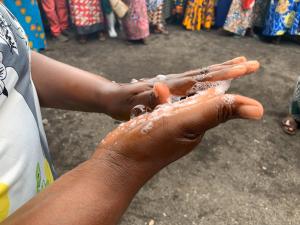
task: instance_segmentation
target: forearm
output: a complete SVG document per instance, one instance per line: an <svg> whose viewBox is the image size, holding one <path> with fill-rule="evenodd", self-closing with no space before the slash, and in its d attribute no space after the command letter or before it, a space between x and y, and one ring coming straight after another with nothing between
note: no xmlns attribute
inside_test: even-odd
<svg viewBox="0 0 300 225"><path fill-rule="evenodd" d="M111 93L117 90L119 86L104 78L54 60L33 51L32 56L32 62L31 66L32 72L32 78L36 87L40 101L41 106L45 107L65 109L107 113L107 107L109 103Z"/></svg>
<svg viewBox="0 0 300 225"><path fill-rule="evenodd" d="M75 224L82 225L111 225L117 223L129 204L135 194L148 178L144 174L139 172L125 161L113 156L101 156L96 159L92 159L82 164L60 178L53 184L26 204L4 222L3 225L23 225L30 224L41 225L58 224L71 225Z"/></svg>

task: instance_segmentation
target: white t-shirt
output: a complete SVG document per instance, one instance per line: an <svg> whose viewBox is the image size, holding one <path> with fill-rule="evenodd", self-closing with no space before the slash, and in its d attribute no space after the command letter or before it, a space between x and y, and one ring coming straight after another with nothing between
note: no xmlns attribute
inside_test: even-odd
<svg viewBox="0 0 300 225"><path fill-rule="evenodd" d="M30 64L30 51L28 45L28 41L23 30L13 15L0 3L0 222L6 218L48 185L53 182L54 171L49 154L46 138L42 124L40 109L35 87L31 79Z"/></svg>

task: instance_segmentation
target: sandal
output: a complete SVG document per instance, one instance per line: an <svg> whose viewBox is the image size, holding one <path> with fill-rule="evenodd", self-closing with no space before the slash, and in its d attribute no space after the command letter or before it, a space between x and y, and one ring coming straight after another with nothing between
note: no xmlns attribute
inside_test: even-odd
<svg viewBox="0 0 300 225"><path fill-rule="evenodd" d="M154 33L159 34L161 34L168 35L169 33L163 24L158 24L154 30Z"/></svg>
<svg viewBox="0 0 300 225"><path fill-rule="evenodd" d="M281 121L281 126L284 132L290 135L295 135L298 127L298 125L294 118L292 116L288 116Z"/></svg>

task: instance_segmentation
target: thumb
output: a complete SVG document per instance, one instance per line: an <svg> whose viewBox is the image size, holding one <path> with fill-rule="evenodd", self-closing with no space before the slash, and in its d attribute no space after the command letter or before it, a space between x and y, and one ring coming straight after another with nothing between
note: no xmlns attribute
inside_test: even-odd
<svg viewBox="0 0 300 225"><path fill-rule="evenodd" d="M168 103L170 99L171 95L170 91L167 85L163 83L155 83L152 89L141 92L143 93L138 94L135 100L132 104L132 108L133 107L137 105L141 105L141 104L146 106L153 110L157 105Z"/></svg>
<svg viewBox="0 0 300 225"><path fill-rule="evenodd" d="M203 97L198 97L195 104L186 106L186 110L179 110L177 114L183 114L175 116L178 118L184 118L180 120L182 124L181 128L190 134L194 134L199 135L212 128L217 126L221 123L225 122L228 120L237 118L259 120L263 115L263 107L258 101L242 96L236 95L227 94L221 95L203 101ZM176 123L176 120L173 121Z"/></svg>

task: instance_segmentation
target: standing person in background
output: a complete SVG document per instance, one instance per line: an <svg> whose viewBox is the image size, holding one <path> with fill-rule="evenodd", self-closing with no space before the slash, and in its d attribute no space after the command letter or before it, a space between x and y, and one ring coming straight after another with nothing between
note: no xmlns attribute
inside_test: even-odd
<svg viewBox="0 0 300 225"><path fill-rule="evenodd" d="M104 25L104 19L100 0L70 0L69 2L71 11L71 15L74 26L75 25L77 33L79 36L79 41L82 45L83 44L87 42L87 36L90 34L94 33L98 33L98 36L100 41L104 41L105 40L104 31L105 26Z"/></svg>
<svg viewBox="0 0 300 225"><path fill-rule="evenodd" d="M233 0L218 0L217 3L216 8L215 23L215 27L219 28L223 28L224 24L230 8L232 1Z"/></svg>
<svg viewBox="0 0 300 225"><path fill-rule="evenodd" d="M146 1L144 0L125 0L124 2L129 8L129 10L126 16L122 19L122 23L124 31L126 36L129 41L139 41L145 44L146 42L146 38L150 35L149 28L149 23L148 19Z"/></svg>
<svg viewBox="0 0 300 225"><path fill-rule="evenodd" d="M172 18L175 23L180 23L182 22L184 18L184 14L186 6L187 0L173 0L172 11Z"/></svg>
<svg viewBox="0 0 300 225"><path fill-rule="evenodd" d="M102 5L103 13L104 13L107 21L108 34L110 38L116 38L118 35L115 29L115 25L116 21L115 15L113 11L110 3L109 0L103 0L101 1Z"/></svg>
<svg viewBox="0 0 300 225"><path fill-rule="evenodd" d="M300 77L298 77L298 78L292 99L291 103L290 104L289 115L283 119L281 125L284 132L290 135L295 135L298 128L298 125L300 121Z"/></svg>
<svg viewBox="0 0 300 225"><path fill-rule="evenodd" d="M16 16L18 20L22 25L27 35L29 40L29 44L30 48L38 51L46 49L46 43L45 34L38 5L36 0L26 0L20 1L18 5L16 1L8 0L4 0L3 2L10 11Z"/></svg>
<svg viewBox="0 0 300 225"><path fill-rule="evenodd" d="M150 28L154 30L152 31L155 33L165 34L168 34L168 32L165 27L164 24L163 20L164 20L163 10L164 4L164 0L149 0L147 1L148 17L150 25Z"/></svg>
<svg viewBox="0 0 300 225"><path fill-rule="evenodd" d="M269 0L256 0L254 8L254 13L253 26L259 29L261 32L265 26L266 22L266 17L268 9L270 2Z"/></svg>
<svg viewBox="0 0 300 225"><path fill-rule="evenodd" d="M203 26L206 29L210 29L212 26L214 22L215 6L215 0L188 0L187 3L187 7L185 13L185 17L183 23L184 27L188 30L196 30L200 31Z"/></svg>
<svg viewBox="0 0 300 225"><path fill-rule="evenodd" d="M233 0L228 14L224 25L224 30L232 33L237 36L245 36L247 32L248 30L250 35L251 33L252 35L253 14L253 12L255 0L250 1L240 0Z"/></svg>
<svg viewBox="0 0 300 225"><path fill-rule="evenodd" d="M300 31L300 0L283 0L279 1L271 0L266 21L266 26L262 34L267 36L274 37L274 43L278 43L280 41L280 37L284 35L284 34L288 34L292 36L297 39L299 39Z"/></svg>
<svg viewBox="0 0 300 225"><path fill-rule="evenodd" d="M59 41L64 42L68 41L69 39L68 37L70 33L69 34L68 27L69 29L68 14L67 4L66 0L41 0L41 3L44 10L47 18L49 22L52 35Z"/></svg>

